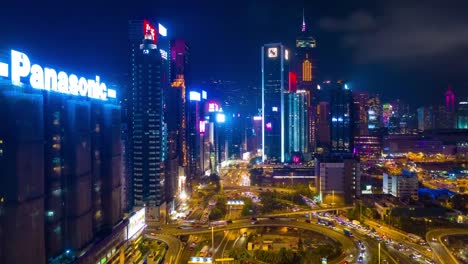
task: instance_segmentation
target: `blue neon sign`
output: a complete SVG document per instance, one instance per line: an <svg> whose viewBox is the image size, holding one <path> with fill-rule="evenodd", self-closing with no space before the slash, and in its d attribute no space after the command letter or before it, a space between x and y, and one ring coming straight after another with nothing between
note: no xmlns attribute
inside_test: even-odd
<svg viewBox="0 0 468 264"><path fill-rule="evenodd" d="M46 90L52 92L101 100L106 100L109 98L116 98L116 90L107 88L106 84L100 81L100 76L96 75L94 79L87 79L83 77L80 77L75 74L68 74L63 71L57 72L54 68L43 67L37 64L32 64L28 56L24 53L15 50L11 50L11 60L10 64L4 62L0 62L0 77L9 78L13 85L20 86L24 84L25 79L29 78L29 83L32 88L42 90Z"/></svg>

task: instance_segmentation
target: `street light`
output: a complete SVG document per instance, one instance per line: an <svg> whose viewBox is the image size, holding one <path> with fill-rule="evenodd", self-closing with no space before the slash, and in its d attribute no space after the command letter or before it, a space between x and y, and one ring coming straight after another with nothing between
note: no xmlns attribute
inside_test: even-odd
<svg viewBox="0 0 468 264"><path fill-rule="evenodd" d="M379 241L378 246L378 264L380 264L380 254L381 244Z"/></svg>

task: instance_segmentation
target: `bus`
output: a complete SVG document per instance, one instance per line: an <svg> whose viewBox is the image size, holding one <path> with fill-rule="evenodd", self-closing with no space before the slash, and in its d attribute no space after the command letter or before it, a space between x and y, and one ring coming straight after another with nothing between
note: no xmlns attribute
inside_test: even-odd
<svg viewBox="0 0 468 264"><path fill-rule="evenodd" d="M334 226L335 224L335 220L331 219L331 218L319 216L317 222L319 224L325 225L328 226Z"/></svg>
<svg viewBox="0 0 468 264"><path fill-rule="evenodd" d="M351 231L347 228L344 228L343 231L344 235L349 236L347 237L352 237L353 236Z"/></svg>

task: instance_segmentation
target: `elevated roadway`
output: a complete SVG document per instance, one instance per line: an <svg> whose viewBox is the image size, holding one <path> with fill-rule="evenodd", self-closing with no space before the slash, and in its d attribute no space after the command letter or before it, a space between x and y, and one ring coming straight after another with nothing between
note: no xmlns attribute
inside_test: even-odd
<svg viewBox="0 0 468 264"><path fill-rule="evenodd" d="M439 229L431 230L426 233L426 240L433 250L437 257L439 262L443 264L456 264L460 263L453 255L447 247L443 242L444 242L445 237L452 235L468 235L468 229L454 228L447 229Z"/></svg>

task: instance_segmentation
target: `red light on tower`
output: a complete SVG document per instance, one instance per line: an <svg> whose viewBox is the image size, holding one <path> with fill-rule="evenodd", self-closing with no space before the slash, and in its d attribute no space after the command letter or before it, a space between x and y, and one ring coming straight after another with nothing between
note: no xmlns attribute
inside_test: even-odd
<svg viewBox="0 0 468 264"><path fill-rule="evenodd" d="M291 92L295 93L297 90L297 77L295 73L293 72L289 72L289 92Z"/></svg>
<svg viewBox="0 0 468 264"><path fill-rule="evenodd" d="M156 45L157 38L156 29L146 20L144 20L144 33L145 35L149 33L150 34L151 34L153 40Z"/></svg>

